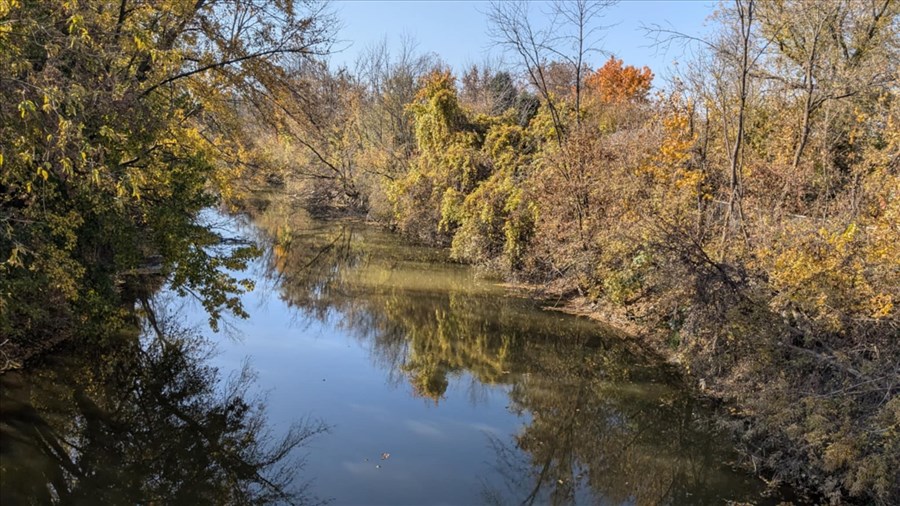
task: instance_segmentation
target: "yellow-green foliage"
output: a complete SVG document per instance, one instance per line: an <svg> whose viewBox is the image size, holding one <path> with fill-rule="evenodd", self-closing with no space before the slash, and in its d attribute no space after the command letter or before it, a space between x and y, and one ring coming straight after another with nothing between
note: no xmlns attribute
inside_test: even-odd
<svg viewBox="0 0 900 506"><path fill-rule="evenodd" d="M238 268L251 250L236 247L234 257L206 250L218 237L195 217L200 210L239 193L235 183L251 155L235 103L270 86L275 75L281 76L276 55L301 45L308 49L318 44L319 19L303 19L302 7L282 2L263 15L243 1L190 3L178 0L138 3L97 0L0 1L0 243L0 335L13 341L37 343L49 334L95 333L89 324L113 320L120 304L130 305L134 296L121 288L149 257L162 257L161 274L169 274L172 289L199 294L214 320L226 308L242 314L237 296L241 282L220 270ZM241 28L219 30L229 17L242 19ZM243 61L239 71L229 62Z"/></svg>
<svg viewBox="0 0 900 506"><path fill-rule="evenodd" d="M527 200L525 186L528 182L531 141L524 129L516 125L500 123L488 131L483 149L484 153L490 161L493 170L490 176L465 198L458 220L460 227L453 239L451 252L454 257L470 261L492 259L502 255L508 268L515 268L520 260L532 232L537 209L535 204Z"/></svg>
<svg viewBox="0 0 900 506"><path fill-rule="evenodd" d="M388 191L394 210L394 218L400 230L430 241L442 241L451 236L458 223L463 196L472 190L485 175L486 169L480 149L480 136L472 128L458 102L453 78L449 73L440 72L430 75L417 96L417 101L408 107L414 116L418 154L407 174L392 184Z"/></svg>
<svg viewBox="0 0 900 506"><path fill-rule="evenodd" d="M552 145L557 142L557 128L554 123L552 114L546 102L543 102L538 109L537 113L530 121L527 128L530 134L538 143L543 144L547 143L551 145L546 147L548 149L553 149ZM575 113L574 108L569 101L560 100L558 97L551 97L561 117L562 123L562 128L568 128L574 121ZM561 133L565 135L566 131Z"/></svg>
<svg viewBox="0 0 900 506"><path fill-rule="evenodd" d="M779 311L793 309L821 324L824 331L842 332L858 318L889 318L895 315L894 305L898 284L885 285L881 282L897 281L896 275L885 279L878 279L879 264L884 261L899 265L895 246L893 255L889 252L877 253L855 222L840 230L820 229L812 232L801 224L786 226L783 235L779 236L772 251L761 251L772 288L777 294L771 301L772 307Z"/></svg>
<svg viewBox="0 0 900 506"><path fill-rule="evenodd" d="M896 127L900 108L895 100L887 116L886 129L879 134L868 133L869 143L862 143L866 136L858 131L868 119L861 115L853 126L855 143L864 146L856 170L862 197L858 212L843 215L846 219L823 222L809 217L798 217L783 224L778 234L757 251L758 267L764 270L775 293L770 305L778 312L794 311L817 324L825 332L846 334L865 322L875 325L897 325L900 296L900 177L896 157L900 149L900 135Z"/></svg>
<svg viewBox="0 0 900 506"><path fill-rule="evenodd" d="M454 134L460 131L466 122L465 114L459 104L455 84L455 79L449 71L431 73L426 79L416 97L416 101L408 106L415 118L415 132L418 148L422 153L435 152L449 145Z"/></svg>

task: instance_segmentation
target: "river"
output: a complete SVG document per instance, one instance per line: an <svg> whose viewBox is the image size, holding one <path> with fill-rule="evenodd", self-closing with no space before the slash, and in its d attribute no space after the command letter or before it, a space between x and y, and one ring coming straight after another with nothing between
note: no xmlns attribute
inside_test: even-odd
<svg viewBox="0 0 900 506"><path fill-rule="evenodd" d="M241 223L232 221L225 228L261 241L265 252L247 273L257 288L241 297L248 319L228 319L219 333L209 331L201 305L163 290L152 302L154 327L144 321L142 334L122 334L120 341L55 353L29 369L2 376L2 504L40 504L285 502L363 505L582 504L615 505L777 503L776 498L764 497L765 483L733 466L737 456L729 441L716 431L712 411L687 390L676 374L623 336L592 321L542 309L538 302L514 296L468 267L450 262L442 251L409 245L392 234L355 221L315 221L301 212L269 210Z"/></svg>

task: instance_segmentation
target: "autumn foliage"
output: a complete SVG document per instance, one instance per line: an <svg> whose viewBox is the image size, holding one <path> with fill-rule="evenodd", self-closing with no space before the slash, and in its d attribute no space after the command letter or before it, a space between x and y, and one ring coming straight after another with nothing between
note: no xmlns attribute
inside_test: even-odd
<svg viewBox="0 0 900 506"><path fill-rule="evenodd" d="M117 22L110 1L54 2L0 2L0 18L17 12L17 23L0 23L0 333L18 339L62 321L82 321L104 300L120 298L117 279L159 253L175 288L199 294L214 317L228 308L239 312L240 281L221 272L242 265L248 254L219 259L205 253L218 238L193 218L205 205L240 197L241 184L254 188L276 186L311 208L358 213L421 242L448 247L454 259L529 285L555 299L603 310L601 315L641 329L643 340L674 361L709 394L729 400L742 417L732 425L753 467L773 478L805 486L834 504L849 499L885 506L900 496L900 339L900 98L897 84L900 77L900 3L888 0L746 0L723 3L714 18L714 31L674 80L652 93L653 73L613 57L594 70L583 52L563 56L528 38L517 4L499 2L493 20L523 63L514 69L471 69L459 80L435 57L374 51L352 72L302 55L323 38L314 17L304 22L289 2L276 2L285 16L268 16L248 25L254 48L231 41L218 18L229 11L240 19L244 2L142 4ZM292 65L282 67L277 52L298 44ZM225 57L247 63L201 71ZM557 8L572 9L589 3L562 1Z"/></svg>
<svg viewBox="0 0 900 506"><path fill-rule="evenodd" d="M631 65L623 66L623 60L611 57L604 65L585 77L585 87L588 95L605 104L616 104L625 102L646 100L654 77L650 69L646 66L639 69Z"/></svg>

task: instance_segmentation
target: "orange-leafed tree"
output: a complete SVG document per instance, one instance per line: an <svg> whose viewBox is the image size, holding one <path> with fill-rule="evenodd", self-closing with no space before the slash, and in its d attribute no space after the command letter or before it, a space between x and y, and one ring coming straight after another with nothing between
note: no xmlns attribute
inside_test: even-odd
<svg viewBox="0 0 900 506"><path fill-rule="evenodd" d="M629 65L624 67L622 59L611 57L602 67L588 75L585 80L585 86L588 95L593 97L603 103L619 103L641 101L647 99L654 73L647 67L639 68Z"/></svg>

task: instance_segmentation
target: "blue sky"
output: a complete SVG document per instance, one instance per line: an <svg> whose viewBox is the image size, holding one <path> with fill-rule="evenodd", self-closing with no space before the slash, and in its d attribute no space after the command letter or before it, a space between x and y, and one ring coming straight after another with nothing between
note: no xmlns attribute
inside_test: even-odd
<svg viewBox="0 0 900 506"><path fill-rule="evenodd" d="M437 53L458 72L473 63L480 63L492 55L499 56L499 50L491 48L484 11L488 8L488 3L479 1L372 1L333 1L333 8L343 25L338 35L346 49L333 56L334 63L352 65L360 51L367 46L387 36L388 44L397 45L403 35L408 35L418 42L418 51ZM648 65L659 76L665 75L674 60L682 56L680 49L670 49L667 53L652 47L640 29L641 25L661 24L692 35L699 35L707 32L706 19L714 10L715 4L707 0L645 1L624 1L608 10L602 24L616 24L606 32L602 48L613 53L627 64L638 66ZM547 6L542 2L532 2L531 9L536 15ZM607 58L595 54L592 63L595 68Z"/></svg>

